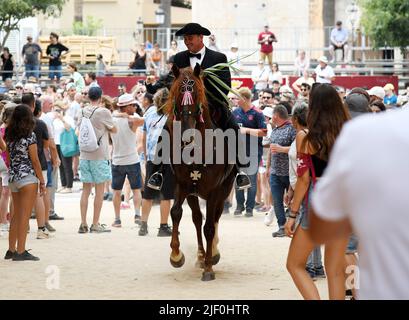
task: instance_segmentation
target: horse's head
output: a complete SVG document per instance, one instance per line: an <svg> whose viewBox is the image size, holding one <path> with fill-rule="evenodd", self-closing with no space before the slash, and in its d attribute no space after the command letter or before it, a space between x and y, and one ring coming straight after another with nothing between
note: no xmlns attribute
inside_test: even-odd
<svg viewBox="0 0 409 320"><path fill-rule="evenodd" d="M203 111L207 104L204 85L200 75L201 70L199 64L197 64L193 71L190 67L181 69L178 68L174 65L172 69L175 79L175 80L171 88L166 113L173 116L173 121L180 121L181 123L182 135L185 130L196 128L198 123L204 123ZM188 139L191 141L182 141L186 144L192 143L192 139Z"/></svg>

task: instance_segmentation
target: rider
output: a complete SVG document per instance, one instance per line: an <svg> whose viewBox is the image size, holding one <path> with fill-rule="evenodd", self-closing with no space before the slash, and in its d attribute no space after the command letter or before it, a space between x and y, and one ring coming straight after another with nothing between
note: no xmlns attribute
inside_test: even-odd
<svg viewBox="0 0 409 320"><path fill-rule="evenodd" d="M211 67L219 63L227 63L227 57L222 53L211 50L204 45L203 40L203 36L211 36L210 31L197 23L189 23L175 33L176 36L184 36L184 42L188 50L177 53L174 57L174 63L178 68L195 67L198 62L203 69ZM240 128L228 108L227 102L221 103L226 100L215 87L205 78L204 83L206 90L206 96L208 101L210 113L213 121L223 130L231 128L235 130L238 138ZM237 159L236 163L238 171L236 178L236 188L240 190L251 187L250 178L239 167L240 163ZM151 188L159 190L162 184L162 174L158 171L151 176L147 184ZM218 76L230 89L231 85L231 76L229 68L227 67L217 73ZM219 89L227 96L229 91L219 85Z"/></svg>

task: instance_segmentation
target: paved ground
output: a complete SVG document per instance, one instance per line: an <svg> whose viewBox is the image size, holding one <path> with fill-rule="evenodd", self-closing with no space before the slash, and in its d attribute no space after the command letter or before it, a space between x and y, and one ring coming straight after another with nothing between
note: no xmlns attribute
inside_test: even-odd
<svg viewBox="0 0 409 320"><path fill-rule="evenodd" d="M251 299L297 299L301 298L285 268L285 264L290 238L272 238L271 233L276 230L276 223L267 228L263 223L264 214L257 213L253 218L235 217L231 214L222 216L219 230L221 259L215 268L216 280L211 282L204 282L200 280L202 270L195 267L196 235L189 208L185 207L180 230L181 248L186 257L186 264L180 269L175 269L169 264L170 238L158 238L156 234L159 223L159 206L154 206L149 223L149 235L145 237L137 236L138 228L133 222L132 210L122 210L122 229L114 229L108 234L77 234L80 221L79 204L80 192L67 195L57 195L56 212L65 217L65 221L52 221L53 226L57 229L55 236L47 240L36 240L34 231L30 233L27 247L32 249L33 253L42 259L38 262L16 262L0 260L0 299ZM104 201L101 222L110 225L114 219L112 203ZM326 280L316 281L323 298L327 298ZM8 248L7 238L3 237L0 240L0 251L2 256ZM35 220L30 220L31 230L37 230Z"/></svg>

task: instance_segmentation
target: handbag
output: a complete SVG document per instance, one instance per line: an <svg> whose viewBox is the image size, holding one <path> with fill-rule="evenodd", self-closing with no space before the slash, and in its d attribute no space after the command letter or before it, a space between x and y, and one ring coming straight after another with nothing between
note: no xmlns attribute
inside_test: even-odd
<svg viewBox="0 0 409 320"><path fill-rule="evenodd" d="M71 129L69 131L65 130L61 133L60 140L60 146L61 152L64 157L71 157L79 154L79 148L78 139L73 128L69 128Z"/></svg>

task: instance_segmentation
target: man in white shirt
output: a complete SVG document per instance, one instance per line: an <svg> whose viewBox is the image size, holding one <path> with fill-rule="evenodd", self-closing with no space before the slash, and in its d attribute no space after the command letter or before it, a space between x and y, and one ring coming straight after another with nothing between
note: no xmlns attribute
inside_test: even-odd
<svg viewBox="0 0 409 320"><path fill-rule="evenodd" d="M260 60L258 64L252 71L251 77L255 87L255 90L258 94L258 92L267 88L268 86L269 75L270 73L269 69L264 65L264 61Z"/></svg>
<svg viewBox="0 0 409 320"><path fill-rule="evenodd" d="M409 110L401 110L377 115L365 115L346 123L334 146L328 166L323 177L319 180L313 194L310 230L313 241L320 243L327 243L338 237L346 238L352 229L360 240L358 251L360 257L358 265L359 277L355 286L359 284L358 299L409 299L409 255L407 254L409 246L409 200L407 186L409 179L409 168L408 164L409 154ZM382 151L373 153L381 145Z"/></svg>
<svg viewBox="0 0 409 320"><path fill-rule="evenodd" d="M346 63L348 60L348 47L347 43L348 39L348 32L346 29L342 28L342 23L341 21L337 21L336 26L331 32L330 39L331 45L330 43L329 49L331 56L331 62L335 62L335 50L339 50L337 49L343 50L343 58Z"/></svg>
<svg viewBox="0 0 409 320"><path fill-rule="evenodd" d="M316 75L316 82L319 83L324 83L331 84L334 79L335 79L335 75L334 71L332 67L328 65L328 59L324 56L323 56L319 58L319 65L315 68L314 72Z"/></svg>

